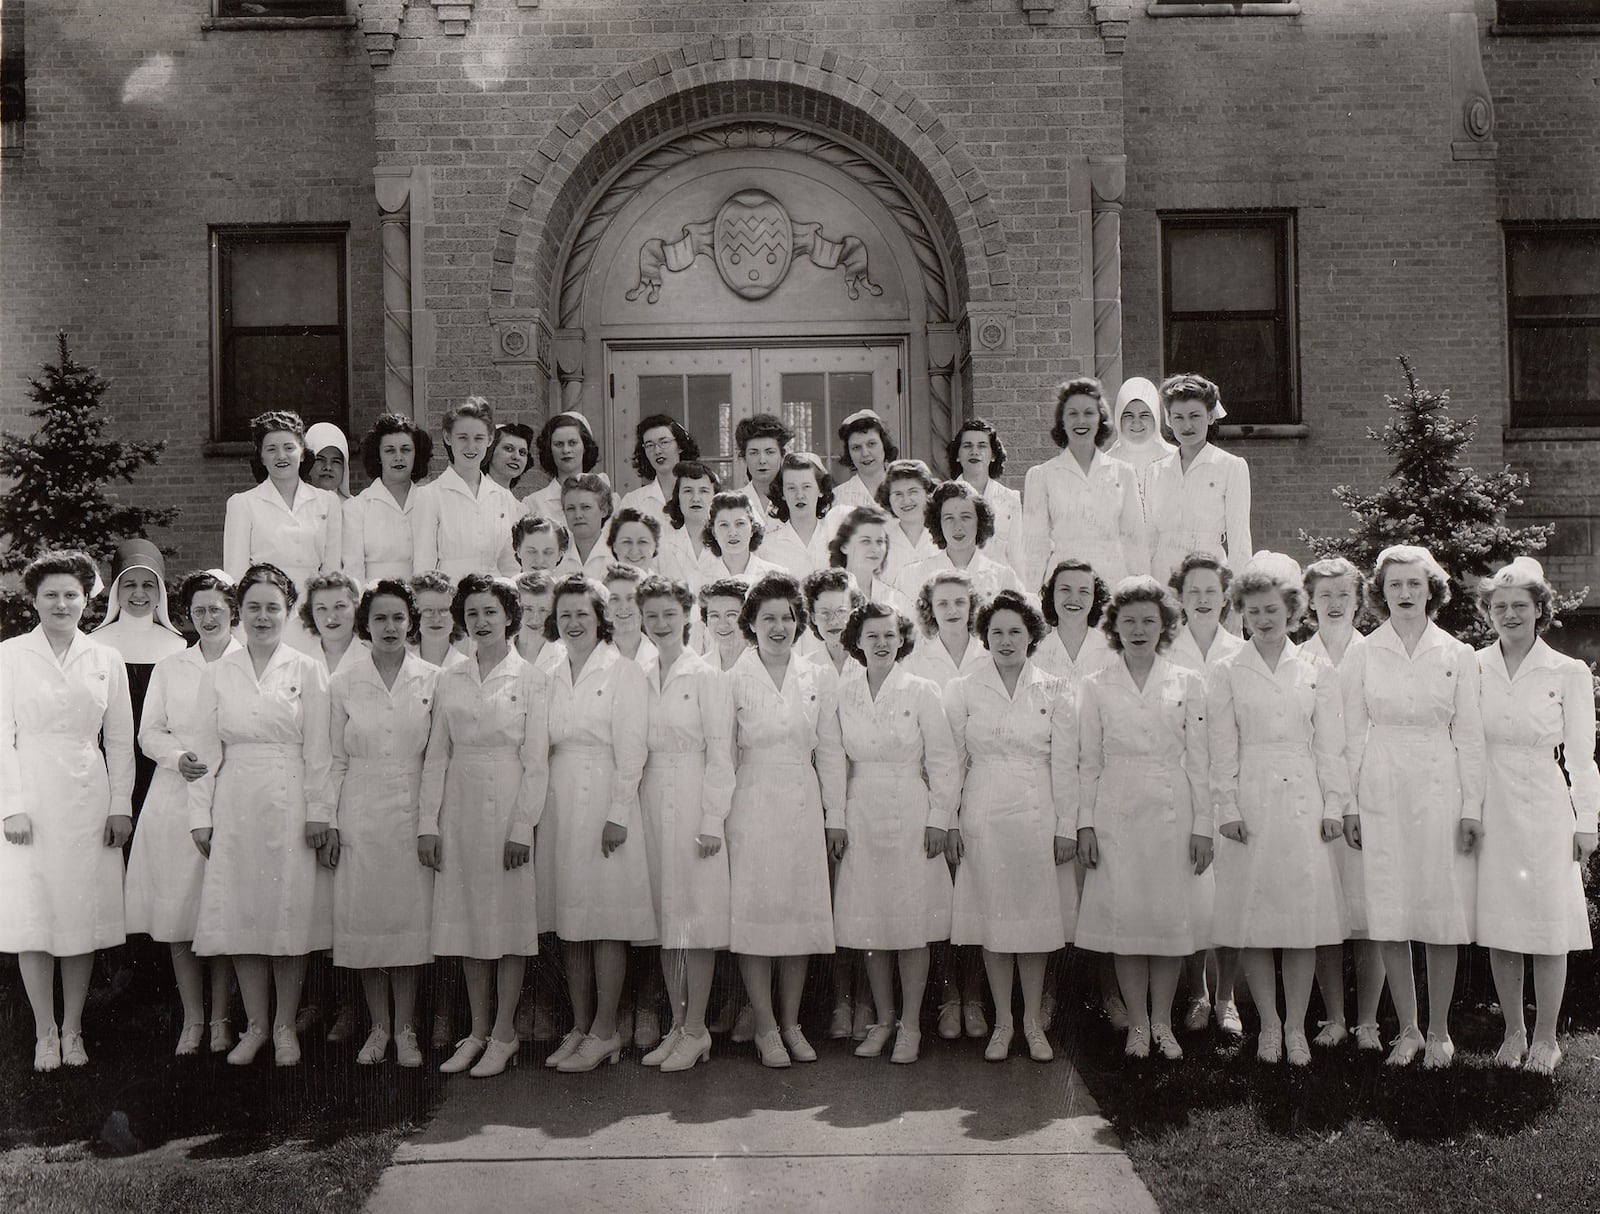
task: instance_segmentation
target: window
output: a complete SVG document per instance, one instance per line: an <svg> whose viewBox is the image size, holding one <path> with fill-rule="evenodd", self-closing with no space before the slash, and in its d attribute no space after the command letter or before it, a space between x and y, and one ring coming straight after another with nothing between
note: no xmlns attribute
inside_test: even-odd
<svg viewBox="0 0 1600 1214"><path fill-rule="evenodd" d="M26 108L25 81L26 76L24 10L23 0L12 0L0 7L0 154L18 154L22 151Z"/></svg>
<svg viewBox="0 0 1600 1214"><path fill-rule="evenodd" d="M1571 227L1508 228L1506 234L1511 410L1512 426L1600 426L1600 224Z"/></svg>
<svg viewBox="0 0 1600 1214"><path fill-rule="evenodd" d="M1298 423L1293 315L1292 217L1286 214L1189 213L1161 215L1164 373L1197 372L1219 384L1231 425L1282 425Z"/></svg>
<svg viewBox="0 0 1600 1214"><path fill-rule="evenodd" d="M295 409L308 423L329 420L347 431L349 385L345 226L213 228L211 235L214 276L213 395L213 438L220 441L248 441L250 417L272 408Z"/></svg>
<svg viewBox="0 0 1600 1214"><path fill-rule="evenodd" d="M1600 25L1600 0L1497 0L1496 7L1497 28L1513 30Z"/></svg>
<svg viewBox="0 0 1600 1214"><path fill-rule="evenodd" d="M341 17L346 15L345 0L215 0L215 16L222 18L270 18Z"/></svg>

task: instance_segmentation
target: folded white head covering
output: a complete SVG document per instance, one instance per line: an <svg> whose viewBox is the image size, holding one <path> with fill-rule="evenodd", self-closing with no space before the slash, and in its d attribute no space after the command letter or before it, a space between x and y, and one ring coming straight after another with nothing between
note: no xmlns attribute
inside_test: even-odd
<svg viewBox="0 0 1600 1214"><path fill-rule="evenodd" d="M1297 561L1285 554L1263 549L1255 553L1241 572L1241 576L1251 573L1261 573L1292 586L1300 586L1303 580L1303 573L1301 567Z"/></svg>
<svg viewBox="0 0 1600 1214"><path fill-rule="evenodd" d="M1428 549L1419 545L1400 544L1387 547L1380 553L1374 566L1375 570L1381 568L1387 563L1419 564L1431 575L1442 581L1448 582L1448 575Z"/></svg>
<svg viewBox="0 0 1600 1214"><path fill-rule="evenodd" d="M1547 584L1542 567L1534 557L1524 555L1515 558L1495 573L1490 579L1491 587L1528 587Z"/></svg>
<svg viewBox="0 0 1600 1214"><path fill-rule="evenodd" d="M344 458L344 470L341 488L342 496L349 497L349 468L350 458L348 442L340 427L326 422L318 422L308 428L305 435L305 448L314 455L326 448L333 447L339 450Z"/></svg>
<svg viewBox="0 0 1600 1214"><path fill-rule="evenodd" d="M1177 448L1162 437L1160 429L1162 415L1160 394L1153 382L1145 377L1133 377L1123 382L1118 392L1113 417L1116 439L1106 453L1140 469L1172 453ZM1150 410L1152 417L1150 432L1142 439L1136 441L1128 437L1122 429L1123 417L1134 402L1143 402Z"/></svg>

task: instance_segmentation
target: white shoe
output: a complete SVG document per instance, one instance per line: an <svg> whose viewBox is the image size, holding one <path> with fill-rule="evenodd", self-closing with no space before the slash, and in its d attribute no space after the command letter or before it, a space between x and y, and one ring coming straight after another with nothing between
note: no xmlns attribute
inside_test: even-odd
<svg viewBox="0 0 1600 1214"><path fill-rule="evenodd" d="M64 1066L73 1067L82 1067L87 1065L88 1059L81 1032L63 1031L61 1035L61 1061Z"/></svg>
<svg viewBox="0 0 1600 1214"><path fill-rule="evenodd" d="M663 1073L672 1073L691 1069L699 1062L709 1060L711 1053L712 1043L709 1031L703 1031L698 1035L692 1035L681 1030L673 1030L678 1034L672 1052L658 1065Z"/></svg>
<svg viewBox="0 0 1600 1214"><path fill-rule="evenodd" d="M456 1074L466 1071L474 1064L485 1048L485 1039L469 1036L459 1041L451 1057L439 1067L440 1072L446 1074Z"/></svg>
<svg viewBox="0 0 1600 1214"><path fill-rule="evenodd" d="M1455 1051L1453 1043L1448 1035L1441 1038L1429 1033L1426 1039L1423 1063L1424 1069L1435 1070L1448 1068L1452 1063Z"/></svg>
<svg viewBox="0 0 1600 1214"><path fill-rule="evenodd" d="M374 1024L356 1059L359 1065L368 1066L381 1064L384 1060L392 1036L387 1028Z"/></svg>
<svg viewBox="0 0 1600 1214"><path fill-rule="evenodd" d="M869 1027L867 1034L854 1050L854 1056L862 1058L878 1058L889 1043L894 1034L894 1028L887 1024L874 1024Z"/></svg>
<svg viewBox="0 0 1600 1214"><path fill-rule="evenodd" d="M1386 1066L1405 1066L1410 1064L1425 1047L1426 1043L1422 1033L1416 1026L1409 1026L1394 1041L1392 1050L1386 1060Z"/></svg>
<svg viewBox="0 0 1600 1214"><path fill-rule="evenodd" d="M189 1022L184 1024L175 1051L175 1056L184 1057L197 1055L205 1035L206 1023L202 1022Z"/></svg>
<svg viewBox="0 0 1600 1214"><path fill-rule="evenodd" d="M997 1025L993 1031L984 1053L985 1060L991 1062L1000 1062L1005 1060L1009 1054L1013 1036L1013 1027L1009 1025Z"/></svg>
<svg viewBox="0 0 1600 1214"><path fill-rule="evenodd" d="M1379 1026L1374 1022L1357 1024L1353 1031L1358 1051L1363 1052L1380 1052L1383 1048Z"/></svg>
<svg viewBox="0 0 1600 1214"><path fill-rule="evenodd" d="M639 1009L635 1016L633 1036L633 1044L639 1049L652 1050L660 1044L662 1037L659 1025L659 1017L655 1011L647 1009Z"/></svg>
<svg viewBox="0 0 1600 1214"><path fill-rule="evenodd" d="M678 1041L683 1035L683 1030L677 1026L673 1026L665 1037L652 1049L641 1058L641 1065L655 1067L661 1066L672 1053Z"/></svg>
<svg viewBox="0 0 1600 1214"><path fill-rule="evenodd" d="M1183 1051L1170 1026L1163 1024L1151 1026L1151 1041L1165 1060L1172 1061L1182 1060ZM1209 1016L1209 1007L1207 1011Z"/></svg>
<svg viewBox="0 0 1600 1214"><path fill-rule="evenodd" d="M1214 1009L1214 1013L1218 1030L1225 1035L1235 1037L1243 1037L1243 1027L1235 1000L1217 1000Z"/></svg>
<svg viewBox="0 0 1600 1214"><path fill-rule="evenodd" d="M1308 1067L1312 1060L1311 1049L1303 1030L1292 1030L1285 1033L1284 1046L1286 1060L1291 1067Z"/></svg>
<svg viewBox="0 0 1600 1214"><path fill-rule="evenodd" d="M1186 1030L1193 1033L1203 1031L1209 1024L1212 1012L1211 1006L1208 1000L1202 997L1196 997L1191 1002L1184 1020Z"/></svg>
<svg viewBox="0 0 1600 1214"><path fill-rule="evenodd" d="M938 1032L941 1038L947 1040L956 1040L962 1036L962 1022L961 1005L957 1000L939 1005Z"/></svg>
<svg viewBox="0 0 1600 1214"><path fill-rule="evenodd" d="M565 1036L557 1046L545 1059L544 1066L553 1069L558 1068L560 1064L577 1051L585 1038L585 1034L581 1029L573 1028Z"/></svg>
<svg viewBox="0 0 1600 1214"><path fill-rule="evenodd" d="M922 1031L913 1027L909 1027L902 1022L897 1027L897 1033L890 1062L897 1064L910 1064L918 1061Z"/></svg>
<svg viewBox="0 0 1600 1214"><path fill-rule="evenodd" d="M1530 1047L1525 1067L1528 1072L1543 1075L1551 1075L1562 1061L1563 1053L1557 1043L1535 1040Z"/></svg>
<svg viewBox="0 0 1600 1214"><path fill-rule="evenodd" d="M490 1036L478 1061L468 1072L472 1078L483 1078L496 1076L504 1072L508 1065L516 1066L521 1042L514 1032L511 1042L503 1042Z"/></svg>
<svg viewBox="0 0 1600 1214"><path fill-rule="evenodd" d="M1281 1024L1277 1025L1263 1025L1259 1030L1257 1056L1262 1063L1277 1064L1283 1060L1283 1030Z"/></svg>
<svg viewBox="0 0 1600 1214"><path fill-rule="evenodd" d="M404 1068L417 1068L423 1065L423 1057L415 1030L409 1025L404 1025L394 1035L397 1065Z"/></svg>
<svg viewBox="0 0 1600 1214"><path fill-rule="evenodd" d="M60 1033L53 1025L44 1036L37 1038L34 1059L34 1069L39 1072L49 1072L57 1070L62 1064Z"/></svg>
<svg viewBox="0 0 1600 1214"><path fill-rule="evenodd" d="M271 1037L267 1029L254 1023L249 1023L236 1044L227 1055L227 1062L232 1065L244 1066L252 1063L261 1049L267 1044Z"/></svg>
<svg viewBox="0 0 1600 1214"><path fill-rule="evenodd" d="M817 1054L806 1038L799 1024L781 1030L780 1037L790 1056L796 1062L808 1063L817 1061Z"/></svg>
<svg viewBox="0 0 1600 1214"><path fill-rule="evenodd" d="M1348 1037L1348 1031L1344 1021L1325 1021L1321 1023L1319 1032L1311 1043L1320 1048L1334 1048L1343 1043Z"/></svg>
<svg viewBox="0 0 1600 1214"><path fill-rule="evenodd" d="M212 1054L225 1053L231 1050L236 1043L229 1019L223 1018L210 1021L209 1026L209 1049Z"/></svg>
<svg viewBox="0 0 1600 1214"><path fill-rule="evenodd" d="M1521 1067L1528 1053L1528 1045L1525 1031L1514 1034L1507 1034L1494 1059L1495 1065L1503 1068L1516 1069Z"/></svg>
<svg viewBox="0 0 1600 1214"><path fill-rule="evenodd" d="M609 1039L603 1040L592 1034L586 1035L578 1048L559 1064L556 1069L562 1073L581 1073L594 1070L603 1062L614 1064L619 1063L622 1047L622 1038L619 1031Z"/></svg>
<svg viewBox="0 0 1600 1214"><path fill-rule="evenodd" d="M275 1065L282 1067L299 1065L302 1056L297 1033L292 1026L274 1027L273 1034Z"/></svg>
<svg viewBox="0 0 1600 1214"><path fill-rule="evenodd" d="M1125 1056L1137 1059L1149 1058L1150 1050L1149 1030L1139 1026L1130 1026L1127 1031L1124 1049Z"/></svg>
<svg viewBox="0 0 1600 1214"><path fill-rule="evenodd" d="M1048 1041L1044 1027L1039 1023L1034 1023L1024 1018L1022 1026L1024 1037L1028 1047L1030 1058L1034 1061L1043 1063L1052 1061L1054 1056L1053 1050Z"/></svg>
<svg viewBox="0 0 1600 1214"><path fill-rule="evenodd" d="M1119 993L1114 993L1103 999L1103 1009L1112 1028L1117 1031L1123 1031L1129 1028L1130 1018L1124 1001Z"/></svg>

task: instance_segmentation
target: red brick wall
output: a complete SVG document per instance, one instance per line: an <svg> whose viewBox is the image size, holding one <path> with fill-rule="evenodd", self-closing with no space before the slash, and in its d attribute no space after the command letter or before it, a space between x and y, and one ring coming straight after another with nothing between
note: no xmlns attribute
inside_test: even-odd
<svg viewBox="0 0 1600 1214"><path fill-rule="evenodd" d="M355 30L201 32L204 0L134 5L57 1L27 10L27 120L24 152L0 164L4 235L0 242L0 425L10 432L28 432L26 382L41 363L53 358L55 330L66 328L76 355L114 383L107 398L114 432L169 441L160 464L122 492L130 498L178 504L185 514L164 541L177 549L176 570L219 562L223 500L252 482L244 456L207 457L210 401L209 224L253 222L348 222L354 429L364 428L381 407L382 378L380 269L372 181L371 68Z"/></svg>

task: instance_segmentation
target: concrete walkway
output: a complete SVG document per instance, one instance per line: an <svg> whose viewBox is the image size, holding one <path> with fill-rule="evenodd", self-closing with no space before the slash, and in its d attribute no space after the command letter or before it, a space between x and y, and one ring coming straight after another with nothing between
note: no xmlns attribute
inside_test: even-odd
<svg viewBox="0 0 1600 1214"><path fill-rule="evenodd" d="M1044 1210L1154 1214L1158 1208L1073 1068L1063 1060L1043 1066L1018 1056L1001 1065L982 1061L982 1042L942 1042L928 1035L922 1060L909 1068L851 1057L845 1043L819 1043L819 1062L776 1072L758 1066L749 1047L726 1046L726 1053L686 1073L660 1076L638 1065L635 1054L592 1074L561 1076L536 1064L546 1051L524 1046L522 1067L494 1080L455 1079L427 1131L402 1145L371 1199L369 1210L383 1214L539 1209L632 1214L821 1211L843 1213Z"/></svg>

